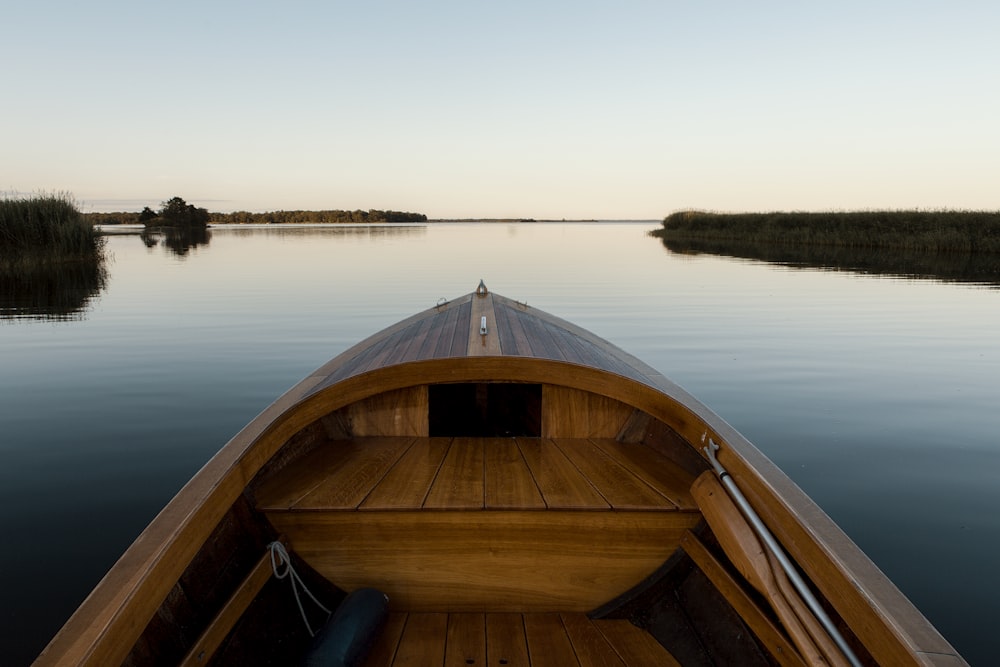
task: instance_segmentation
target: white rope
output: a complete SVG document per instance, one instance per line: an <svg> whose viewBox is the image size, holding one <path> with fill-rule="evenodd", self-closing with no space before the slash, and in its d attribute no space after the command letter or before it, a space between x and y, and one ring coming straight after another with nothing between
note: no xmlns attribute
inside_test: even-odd
<svg viewBox="0 0 1000 667"><path fill-rule="evenodd" d="M290 578L293 593L301 615L309 634L314 637L315 633L312 629L305 612L300 597L298 587L300 586L316 605L329 616L331 612L311 593L292 566L289 554L282 543L274 540L269 546L272 570L276 579Z"/></svg>

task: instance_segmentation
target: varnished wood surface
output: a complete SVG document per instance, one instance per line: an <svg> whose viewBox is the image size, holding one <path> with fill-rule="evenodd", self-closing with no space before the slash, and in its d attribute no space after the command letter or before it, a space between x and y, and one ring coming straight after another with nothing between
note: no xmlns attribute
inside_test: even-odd
<svg viewBox="0 0 1000 667"><path fill-rule="evenodd" d="M562 613L517 614L511 613L410 613L392 615L364 667L398 667L405 665L456 667L478 666L545 667L670 667L680 664L648 633L624 620L591 620L582 614Z"/></svg>
<svg viewBox="0 0 1000 667"><path fill-rule="evenodd" d="M448 611L489 610L493 611L590 610L626 592L655 571L676 551L684 531L695 526L701 515L684 512L619 511L453 510L353 512L316 510L267 513L276 529L287 535L299 555L322 575L347 592L370 586L387 592L393 609Z"/></svg>
<svg viewBox="0 0 1000 667"><path fill-rule="evenodd" d="M696 511L689 492L692 476L670 460L641 444L626 445L605 439L492 438L431 438L379 437L327 442L264 483L257 493L257 508L268 511L431 509L520 509ZM638 464L663 470L638 470Z"/></svg>
<svg viewBox="0 0 1000 667"><path fill-rule="evenodd" d="M822 593L881 664L916 665L963 665L961 656L837 526L796 485L726 422L655 370L601 339L557 318L493 294L498 332L512 331L501 346L503 356L467 357L471 294L439 307L416 315L369 338L319 368L266 409L224 446L164 509L109 572L37 660L36 665L93 665L120 664L179 578L248 483L297 432L325 416L376 394L439 382L521 382L558 384L612 398L653 417L696 453L708 437L724 446L719 456L767 524ZM549 336L562 337L573 354L546 357L547 341L534 350L527 331L539 326L550 328ZM399 334L413 325L405 349L397 345ZM389 358L400 361L399 365L383 365ZM520 334L509 321L513 312ZM527 327L529 317L538 321Z"/></svg>

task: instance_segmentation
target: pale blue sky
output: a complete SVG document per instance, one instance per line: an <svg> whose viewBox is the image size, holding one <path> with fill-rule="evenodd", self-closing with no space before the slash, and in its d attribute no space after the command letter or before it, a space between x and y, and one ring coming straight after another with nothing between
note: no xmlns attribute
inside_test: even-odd
<svg viewBox="0 0 1000 667"><path fill-rule="evenodd" d="M871 208L1000 208L1000 2L585 2L274 2L58 2L37 0L4 7L0 62L5 63L0 111L0 191L70 191L85 210L137 210L176 195L214 210L377 208L417 211L436 217L658 218L685 207L725 210L817 210Z"/></svg>

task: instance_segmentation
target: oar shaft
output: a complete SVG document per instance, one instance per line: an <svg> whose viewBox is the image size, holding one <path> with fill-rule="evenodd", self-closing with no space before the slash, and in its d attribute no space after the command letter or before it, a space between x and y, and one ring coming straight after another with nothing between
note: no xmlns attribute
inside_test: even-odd
<svg viewBox="0 0 1000 667"><path fill-rule="evenodd" d="M721 482L725 487L735 503L765 546L773 555L809 608L853 667L863 666L845 640L777 541L737 486L732 478L714 455L720 447L709 438L708 445L704 449Z"/></svg>

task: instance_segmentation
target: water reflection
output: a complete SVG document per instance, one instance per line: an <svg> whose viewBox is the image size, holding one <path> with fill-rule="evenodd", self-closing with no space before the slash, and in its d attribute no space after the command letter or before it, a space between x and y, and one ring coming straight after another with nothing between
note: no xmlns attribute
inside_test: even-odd
<svg viewBox="0 0 1000 667"><path fill-rule="evenodd" d="M758 260L788 266L852 272L868 275L880 275L941 280L947 282L975 283L996 287L1000 286L1000 255L986 253L946 254L916 252L898 249L877 248L873 249L830 246L780 246L732 241L670 240L660 238L668 252L680 254L708 254Z"/></svg>
<svg viewBox="0 0 1000 667"><path fill-rule="evenodd" d="M205 227L146 227L139 234L143 242L150 249L162 243L164 248L179 257L186 257L191 250L200 246L207 246L211 239L211 231Z"/></svg>
<svg viewBox="0 0 1000 667"><path fill-rule="evenodd" d="M107 283L107 272L105 260L98 261L77 261L54 264L47 262L21 262L14 266L0 263L0 320L30 319L46 321L60 321L81 320L89 302L103 290Z"/></svg>

